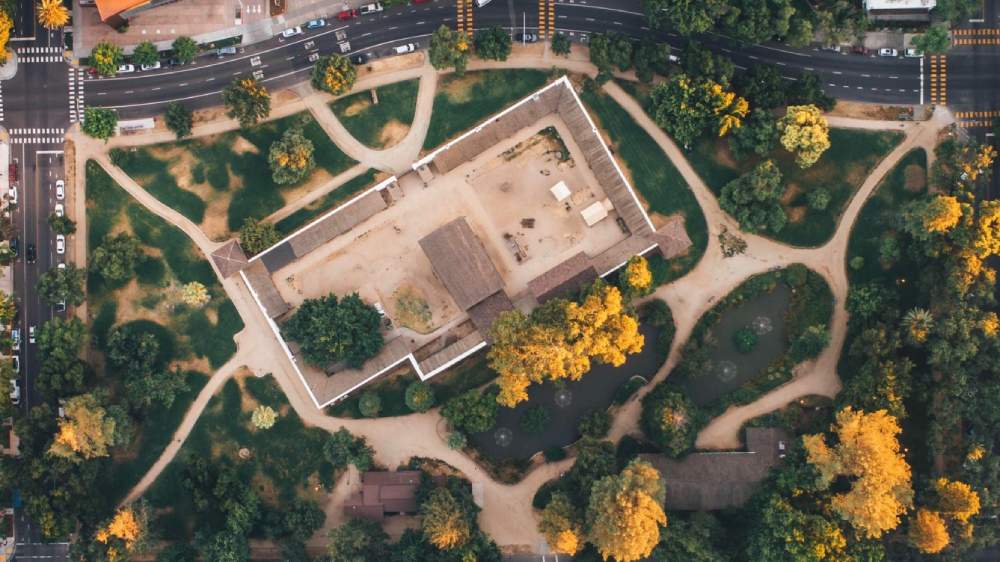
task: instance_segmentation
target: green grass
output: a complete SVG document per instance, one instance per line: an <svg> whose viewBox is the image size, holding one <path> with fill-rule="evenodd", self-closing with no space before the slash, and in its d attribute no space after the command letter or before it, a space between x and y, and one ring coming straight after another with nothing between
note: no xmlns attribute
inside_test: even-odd
<svg viewBox="0 0 1000 562"><path fill-rule="evenodd" d="M824 211L807 209L800 222L789 222L773 239L797 246L818 246L826 242L833 234L840 216L854 194L874 167L902 141L903 135L897 132L830 128L831 146L813 166L803 170L795 164L793 155L779 146L768 156L779 166L786 184L797 186L798 192L785 208L806 207L806 195L811 189L824 188L829 191L832 200ZM729 153L727 139L719 139L710 134L696 140L687 156L690 163L709 188L718 197L726 184L749 171L763 159L755 156L736 162ZM649 111L648 87L620 79L616 83L638 100L644 108Z"/></svg>
<svg viewBox="0 0 1000 562"><path fill-rule="evenodd" d="M374 183L377 170L371 169L339 186L327 194L303 207L277 222L275 228L282 234L290 234L319 216L335 207Z"/></svg>
<svg viewBox="0 0 1000 562"><path fill-rule="evenodd" d="M623 161L631 176L632 183L648 206L649 211L666 216L681 213L684 217L686 230L693 244L687 254L672 261L669 275L663 282L679 277L695 266L707 247L708 233L706 221L696 198L683 178L657 144L622 107L609 96L598 90L586 90L581 95L582 99L609 135L618 157Z"/></svg>
<svg viewBox="0 0 1000 562"><path fill-rule="evenodd" d="M328 434L325 430L306 426L289 405L284 395L271 378L244 378L245 389L241 389L237 381L231 380L212 398L173 462L168 466L145 495L155 508L169 510L161 515L158 527L168 539L186 538L204 524L203 516L197 513L191 502L190 495L181 483L182 464L189 458L225 459L237 465L244 481L252 483L265 502L281 505L304 493L311 475L318 475L321 483L330 484L334 481L333 467L324 461L322 450ZM254 430L250 422L250 412L241 410L241 401L249 399L270 406L280 413L275 426L265 430ZM252 453L248 460L238 459L239 448L246 448Z"/></svg>
<svg viewBox="0 0 1000 562"><path fill-rule="evenodd" d="M375 106L370 103L371 93L367 90L341 98L329 104L330 108L348 131L360 142L367 146L380 149L387 145L381 138L381 132L388 123L396 121L408 126L413 122L420 79L411 79L376 88L379 103ZM367 107L349 116L346 111L354 104L368 102Z"/></svg>
<svg viewBox="0 0 1000 562"><path fill-rule="evenodd" d="M122 162L122 169L138 183L154 196L169 207L177 211L196 224L200 224L204 219L204 215L207 205L197 194L179 187L175 178L168 170L170 162L157 159L148 149L142 148L131 152L129 157Z"/></svg>
<svg viewBox="0 0 1000 562"><path fill-rule="evenodd" d="M468 129L490 115L496 113L546 84L547 74L541 70L521 69L496 70L467 72L462 76L450 74L440 79L434 100L432 116L423 148L427 150L435 148L452 137Z"/></svg>

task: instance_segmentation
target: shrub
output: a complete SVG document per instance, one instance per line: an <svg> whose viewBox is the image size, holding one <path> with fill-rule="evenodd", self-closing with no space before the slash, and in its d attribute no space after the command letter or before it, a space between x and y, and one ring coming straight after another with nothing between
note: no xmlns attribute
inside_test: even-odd
<svg viewBox="0 0 1000 562"><path fill-rule="evenodd" d="M467 444L467 436L463 433L458 431L454 431L448 434L446 443L449 448L453 450L460 450L465 448Z"/></svg>
<svg viewBox="0 0 1000 562"><path fill-rule="evenodd" d="M754 350L758 340L757 334L750 327L744 327L735 331L733 335L733 343L739 353L747 354Z"/></svg>
<svg viewBox="0 0 1000 562"><path fill-rule="evenodd" d="M864 267L865 261L863 256L855 256L849 260L849 264L850 268L856 271L860 270Z"/></svg>
<svg viewBox="0 0 1000 562"><path fill-rule="evenodd" d="M435 400L433 389L430 385L422 381L415 381L407 387L405 394L405 402L408 408L415 412L424 412L431 408L434 404Z"/></svg>
<svg viewBox="0 0 1000 562"><path fill-rule="evenodd" d="M564 448L556 446L546 448L543 452L543 456L547 462L557 462L563 460L567 458L568 454Z"/></svg>
<svg viewBox="0 0 1000 562"><path fill-rule="evenodd" d="M628 401L647 381L641 377L633 376L619 386L615 393L614 399L614 403L620 405Z"/></svg>
<svg viewBox="0 0 1000 562"><path fill-rule="evenodd" d="M359 410L362 416L370 418L378 417L381 411L381 397L374 391L366 391L361 396L359 402Z"/></svg>
<svg viewBox="0 0 1000 562"><path fill-rule="evenodd" d="M600 439L606 437L611 427L612 421L610 414L607 411L600 410L589 413L581 419L578 425L578 431L582 436L596 438Z"/></svg>
<svg viewBox="0 0 1000 562"><path fill-rule="evenodd" d="M666 383L661 383L642 399L641 427L648 438L663 449L668 456L677 457L685 453L692 448L698 431L703 423L704 415L687 397L674 386L670 386Z"/></svg>
<svg viewBox="0 0 1000 562"><path fill-rule="evenodd" d="M807 328L792 344L790 352L791 359L796 362L815 357L821 353L829 343L829 333L825 325L812 325Z"/></svg>
<svg viewBox="0 0 1000 562"><path fill-rule="evenodd" d="M260 405L252 412L251 421L253 426L259 429L269 429L276 423L277 417L277 412L269 406Z"/></svg>
<svg viewBox="0 0 1000 562"><path fill-rule="evenodd" d="M812 209L821 211L826 209L830 202L831 197L829 191L822 188L818 188L811 191L807 194L807 205Z"/></svg>
<svg viewBox="0 0 1000 562"><path fill-rule="evenodd" d="M546 429L551 420L551 415L548 409L538 404L534 404L527 407L520 420L521 429L529 433L541 433Z"/></svg>

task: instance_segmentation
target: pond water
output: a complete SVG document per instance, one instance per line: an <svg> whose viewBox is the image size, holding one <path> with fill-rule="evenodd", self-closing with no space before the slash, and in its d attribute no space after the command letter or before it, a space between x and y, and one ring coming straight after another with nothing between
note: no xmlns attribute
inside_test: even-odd
<svg viewBox="0 0 1000 562"><path fill-rule="evenodd" d="M712 364L708 372L698 377L677 381L695 404L702 406L737 388L763 371L771 362L785 353L787 345L785 318L790 302L790 287L780 282L773 290L724 312L718 322L710 330L717 344L711 356ZM742 353L737 350L734 341L735 331L748 326L757 334L757 344L750 353Z"/></svg>
<svg viewBox="0 0 1000 562"><path fill-rule="evenodd" d="M595 410L605 410L612 403L616 390L630 378L637 375L650 380L662 363L667 351L658 352L655 348L659 330L647 325L640 325L640 332L645 336L645 345L640 353L630 356L627 362L619 368L597 363L578 381L568 381L558 385L550 382L530 387L528 393L529 399L513 408L499 407L496 426L487 432L469 435L469 440L481 453L496 460L525 459L549 447L561 447L574 442L579 438L577 427L581 418ZM529 433L520 428L521 419L527 409L536 403L546 407L551 419L543 432Z"/></svg>

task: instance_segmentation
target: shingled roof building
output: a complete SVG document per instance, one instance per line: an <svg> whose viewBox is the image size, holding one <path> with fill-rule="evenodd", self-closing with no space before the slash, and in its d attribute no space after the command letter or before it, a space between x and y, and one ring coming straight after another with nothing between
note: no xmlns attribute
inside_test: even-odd
<svg viewBox="0 0 1000 562"><path fill-rule="evenodd" d="M344 515L355 518L363 518L381 521L386 515L397 514L412 514L417 512L419 507L416 500L416 492L421 480L421 471L378 472L371 471L362 473L362 490L350 496L343 506Z"/></svg>

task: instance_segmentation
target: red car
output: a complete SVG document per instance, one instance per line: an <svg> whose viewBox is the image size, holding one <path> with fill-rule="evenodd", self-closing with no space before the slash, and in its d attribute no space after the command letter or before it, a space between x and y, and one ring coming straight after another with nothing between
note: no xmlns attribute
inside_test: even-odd
<svg viewBox="0 0 1000 562"><path fill-rule="evenodd" d="M415 5L418 4L422 4L427 3L433 1L431 0L411 0L411 3Z"/></svg>
<svg viewBox="0 0 1000 562"><path fill-rule="evenodd" d="M18 167L17 163L10 163L8 171L9 173L9 182L16 182L18 178Z"/></svg>
<svg viewBox="0 0 1000 562"><path fill-rule="evenodd" d="M349 20L358 16L358 9L353 9L351 10L345 10L341 12L337 15L338 20L344 21Z"/></svg>

